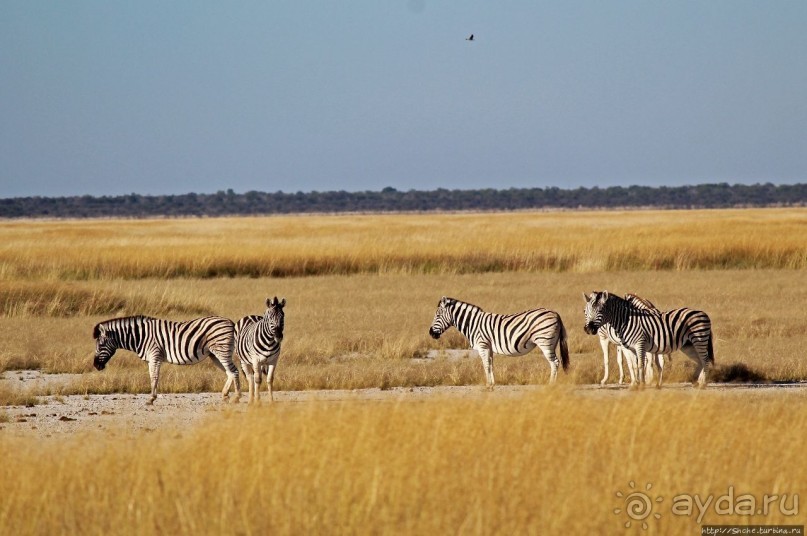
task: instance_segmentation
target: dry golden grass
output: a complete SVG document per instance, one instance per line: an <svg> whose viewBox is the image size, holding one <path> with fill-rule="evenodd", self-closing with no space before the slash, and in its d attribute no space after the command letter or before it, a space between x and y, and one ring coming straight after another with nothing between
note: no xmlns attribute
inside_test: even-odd
<svg viewBox="0 0 807 536"><path fill-rule="evenodd" d="M133 438L126 433L91 434L56 442L0 437L0 476L5 486L0 501L0 524L8 534L434 534L699 534L701 523L803 524L807 468L800 448L807 440L807 418L805 393L642 392L603 396L602 392L575 393L559 388L513 398L435 399L420 402L324 403L277 405L241 414L224 413L187 436L168 429ZM714 502L731 488L735 497L751 494L759 510L766 495L788 496L771 504L766 515L718 515ZM655 500L646 532L635 519L627 530L624 495L638 489ZM675 515L671 507L685 494L712 501L701 519L696 507L687 515Z"/></svg>
<svg viewBox="0 0 807 536"><path fill-rule="evenodd" d="M36 394L148 392L147 367L133 355L122 351L103 373L92 370L92 325L113 315L142 313L177 319L212 313L234 318L261 312L266 296L286 296L286 336L275 383L278 390L304 389L484 384L478 358L455 358L443 351L466 346L456 331L436 342L426 335L440 295L451 295L500 313L542 306L560 311L569 333L572 367L555 388L514 398L493 394L463 399L410 402L277 404L243 414L227 411L187 436L168 429L134 437L125 431L45 441L0 435L1 527L8 534L484 533L626 533L625 501L615 496L652 483L652 496L664 496L647 533L692 534L700 531L697 516L672 515L672 496L686 493L720 497L732 486L736 495L788 494L803 493L807 472L799 446L807 440L807 397L801 392L642 391L638 393L570 390L569 385L599 382L602 364L597 338L583 334L582 291L638 292L664 309L687 305L707 311L713 320L718 379L807 380L807 309L807 209L766 210L279 217L207 220L0 222L0 369L29 368L82 374L70 384L29 391L3 386L0 404L34 404ZM163 366L160 392L219 391L225 374L205 363L193 367ZM496 379L499 384L544 384L549 370L539 352L520 358L495 358ZM776 505L767 516L720 516L710 508L701 523L804 523L805 516L785 517ZM671 382L688 380L694 366L679 352L665 377Z"/></svg>
<svg viewBox="0 0 807 536"><path fill-rule="evenodd" d="M807 268L807 208L688 211L580 212L524 212L514 213L297 216L246 218L152 220L0 221L0 279L54 278L64 280L239 276L296 276L363 273L474 273L516 271L548 271L673 270L743 268L777 268L798 269Z"/></svg>
<svg viewBox="0 0 807 536"><path fill-rule="evenodd" d="M139 314L161 315L172 314L198 315L210 313L206 307L185 299L170 298L167 291L162 294L151 293L147 296L139 295L126 295L113 291L102 291L86 285L81 286L73 283L58 283L47 281L0 281L0 316L11 317L64 317L88 315L116 315Z"/></svg>

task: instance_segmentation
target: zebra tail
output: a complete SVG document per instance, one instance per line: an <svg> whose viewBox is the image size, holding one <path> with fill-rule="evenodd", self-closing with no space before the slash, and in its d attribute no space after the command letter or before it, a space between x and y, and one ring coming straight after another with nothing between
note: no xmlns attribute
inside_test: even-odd
<svg viewBox="0 0 807 536"><path fill-rule="evenodd" d="M558 319L560 326L560 341L561 363L563 370L567 372L569 365L569 354L567 341L568 339L566 330L561 318L558 315Z"/></svg>
<svg viewBox="0 0 807 536"><path fill-rule="evenodd" d="M710 332L707 345L707 359L712 363L714 363L714 359L713 338L712 333Z"/></svg>

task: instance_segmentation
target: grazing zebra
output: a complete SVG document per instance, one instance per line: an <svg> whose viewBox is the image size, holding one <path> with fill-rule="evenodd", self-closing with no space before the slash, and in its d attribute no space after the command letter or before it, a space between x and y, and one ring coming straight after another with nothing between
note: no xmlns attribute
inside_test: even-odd
<svg viewBox="0 0 807 536"><path fill-rule="evenodd" d="M112 319L99 323L94 327L93 336L96 341L94 365L97 370L103 370L118 348L134 352L148 364L151 383L151 398L147 404L152 405L157 396L160 367L163 362L180 365L196 364L209 356L215 365L226 372L228 379L222 392L223 399L227 398L230 385L236 383L234 402L240 398L240 386L237 369L232 360L234 345L234 325L231 320L216 316L205 317L183 322L177 322L143 316L132 316Z"/></svg>
<svg viewBox="0 0 807 536"><path fill-rule="evenodd" d="M697 377L698 385L702 387L706 385L708 372L714 362L713 344L710 319L704 312L685 308L658 313L650 310L640 309L621 297L603 291L584 296L586 302L584 331L589 334L596 334L602 325L610 324L618 335L624 346L637 356L637 364L638 380L642 385L645 381L646 353L668 354L680 349L698 364Z"/></svg>
<svg viewBox="0 0 807 536"><path fill-rule="evenodd" d="M551 366L550 383L556 380L558 365L558 359L554 350L560 342L561 364L564 370L568 370L569 358L567 343L567 334L559 314L553 311L541 308L514 314L503 315L485 312L477 306L448 297L442 297L438 305L429 333L435 339L452 326L456 327L466 338L472 347L480 355L486 378L486 385L491 391L495 383L493 368L493 354L512 355L523 355L538 346Z"/></svg>
<svg viewBox="0 0 807 536"><path fill-rule="evenodd" d="M284 307L286 303L285 298L279 301L275 298L266 300L267 307L264 316L254 315L247 316L239 320L235 325L236 353L240 359L242 369L248 381L249 387L249 402L256 400L260 403L260 387L263 372L267 377L267 384L270 402L273 400L273 383L274 371L279 358L284 327Z"/></svg>
<svg viewBox="0 0 807 536"><path fill-rule="evenodd" d="M604 368L604 374L600 384L604 385L607 381L609 374L609 344L614 344L616 347L616 356L619 373L618 383L623 384L624 372L622 363L624 355L631 379L631 385L636 384L635 373L636 364L631 355L624 347L619 336L611 325L607 323L601 326L597 332L603 354ZM634 294L626 294L625 299L637 308L656 312L660 312L653 303ZM659 374L663 373L664 359L663 353L651 356L651 360L659 370ZM646 372L646 382L652 381L652 367L647 367ZM662 379L659 376L659 385Z"/></svg>

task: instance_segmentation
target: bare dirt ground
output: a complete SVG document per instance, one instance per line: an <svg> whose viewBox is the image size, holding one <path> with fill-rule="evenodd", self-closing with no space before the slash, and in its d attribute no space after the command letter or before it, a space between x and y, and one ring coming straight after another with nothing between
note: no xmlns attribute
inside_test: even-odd
<svg viewBox="0 0 807 536"><path fill-rule="evenodd" d="M189 393L185 394L160 394L152 407L146 404L150 396L125 394L56 396L41 397L39 405L0 407L0 415L4 414L7 422L0 422L0 436L63 437L83 432L100 431L111 434L132 435L144 432L172 430L178 433L187 432L209 417L248 410L247 397L244 393L238 403L223 403L219 393ZM332 403L348 401L383 402L415 402L438 398L480 399L487 397L514 398L552 388L542 385L514 386L497 386L492 393L478 386L451 386L377 389L298 391L275 392L275 403L270 405L264 395L263 408L310 403ZM807 382L777 384L711 384L700 393L707 396L711 393L741 396L773 392L795 392L807 395ZM69 381L75 375L43 375L36 371L12 371L0 375L0 381L24 387ZM583 385L569 388L581 396L591 396L611 399L635 394L624 385ZM664 390L698 391L689 384L665 384Z"/></svg>

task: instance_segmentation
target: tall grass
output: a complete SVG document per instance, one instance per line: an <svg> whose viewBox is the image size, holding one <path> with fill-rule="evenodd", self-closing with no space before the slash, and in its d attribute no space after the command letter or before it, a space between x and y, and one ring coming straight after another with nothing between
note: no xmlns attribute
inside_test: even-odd
<svg viewBox="0 0 807 536"><path fill-rule="evenodd" d="M66 317L88 315L116 315L139 314L161 315L172 314L209 314L210 310L205 306L186 299L171 298L166 295L125 295L84 285L44 281L0 281L0 316L11 317Z"/></svg>
<svg viewBox="0 0 807 536"><path fill-rule="evenodd" d="M52 278L65 280L124 279L154 278L281 277L370 273L395 274L453 274L522 271L533 272L550 271L675 270L747 268L801 269L807 267L807 241L804 237L807 208L692 211L577 212L538 212L466 214L368 215L160 220L108 220L0 222L0 279Z"/></svg>
<svg viewBox="0 0 807 536"><path fill-rule="evenodd" d="M367 403L354 402L284 405L242 413L225 412L192 433L163 430L133 437L122 430L81 436L56 442L0 437L0 473L5 491L0 497L0 524L8 534L323 534L391 533L402 534L618 534L629 533L694 534L701 524L803 524L807 468L800 448L807 439L807 415L803 393L753 394L646 392L628 396L570 393L560 388L519 396ZM713 503L732 488L734 496L753 495L760 511L764 495L787 496L783 508L777 499L764 515L720 515ZM655 513L625 529L628 492L647 492ZM672 509L674 497L695 495L712 501L701 518L696 508L688 516Z"/></svg>

